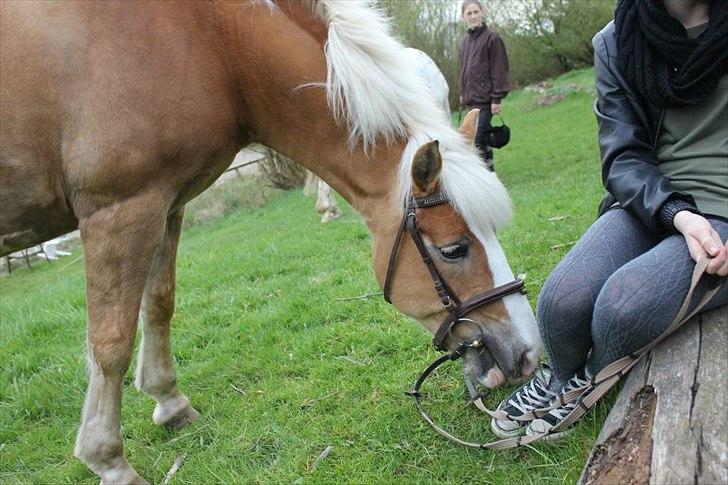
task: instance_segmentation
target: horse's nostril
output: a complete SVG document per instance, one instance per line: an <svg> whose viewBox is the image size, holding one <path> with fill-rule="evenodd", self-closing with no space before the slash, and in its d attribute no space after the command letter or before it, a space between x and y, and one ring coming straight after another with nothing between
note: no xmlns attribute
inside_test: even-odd
<svg viewBox="0 0 728 485"><path fill-rule="evenodd" d="M519 368L523 377L527 377L531 375L535 369L536 365L535 361L532 361L529 355L530 350L525 350L521 355L519 362Z"/></svg>

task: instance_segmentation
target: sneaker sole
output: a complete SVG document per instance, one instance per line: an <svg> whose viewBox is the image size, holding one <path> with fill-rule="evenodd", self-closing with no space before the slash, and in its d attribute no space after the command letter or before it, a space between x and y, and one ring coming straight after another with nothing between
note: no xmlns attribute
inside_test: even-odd
<svg viewBox="0 0 728 485"><path fill-rule="evenodd" d="M505 430L499 427L496 423L496 419L491 419L491 429L495 435L501 438L507 439L508 438L516 437L522 434L525 428L524 424L513 430Z"/></svg>
<svg viewBox="0 0 728 485"><path fill-rule="evenodd" d="M540 440L543 441L555 441L565 437L574 432L574 428L570 428L563 431L543 436ZM540 433L531 432L527 428L526 435L531 436L535 434L539 434Z"/></svg>

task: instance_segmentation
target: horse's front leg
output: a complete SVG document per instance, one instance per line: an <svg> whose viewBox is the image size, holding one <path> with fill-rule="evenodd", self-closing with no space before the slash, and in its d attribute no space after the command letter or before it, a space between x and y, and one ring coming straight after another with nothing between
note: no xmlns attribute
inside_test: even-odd
<svg viewBox="0 0 728 485"><path fill-rule="evenodd" d="M79 225L85 249L87 284L88 330L87 339L89 370L89 381L80 428L77 437L75 455L100 477L103 483L145 483L124 457L120 421L123 379L130 364L141 299L154 254L162 241L165 229L166 211L165 201L154 195L147 195L116 203L97 210L92 214L79 220Z"/></svg>
<svg viewBox="0 0 728 485"><path fill-rule="evenodd" d="M183 208L169 215L162 244L158 248L148 276L141 307L142 337L137 363L136 378L136 387L151 396L157 403L153 416L155 424L181 428L200 415L190 404L189 400L178 389L171 350L170 323L174 311L175 301L175 264L177 248L183 219Z"/></svg>

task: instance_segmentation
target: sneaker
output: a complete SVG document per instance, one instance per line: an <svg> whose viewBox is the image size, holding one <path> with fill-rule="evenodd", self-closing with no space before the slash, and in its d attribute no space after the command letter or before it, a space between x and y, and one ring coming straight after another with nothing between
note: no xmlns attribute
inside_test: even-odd
<svg viewBox="0 0 728 485"><path fill-rule="evenodd" d="M521 416L534 409L546 407L557 397L557 393L548 389L548 385L551 377L551 370L548 366L544 365L541 369L537 370L534 377L517 389L503 401L499 405L497 410L505 412L512 416ZM505 419L497 419L493 418L491 421L491 429L498 436L502 438L507 438L519 435L526 424L526 421L516 421Z"/></svg>
<svg viewBox="0 0 728 485"><path fill-rule="evenodd" d="M577 399L564 405L551 410L545 415L529 422L526 431L527 435L541 434L546 432L564 420L585 396L583 395ZM591 375L585 370L576 374L566 382L561 391L561 395L590 383ZM569 434L574 430L573 425L555 433L544 436L543 440L556 440Z"/></svg>

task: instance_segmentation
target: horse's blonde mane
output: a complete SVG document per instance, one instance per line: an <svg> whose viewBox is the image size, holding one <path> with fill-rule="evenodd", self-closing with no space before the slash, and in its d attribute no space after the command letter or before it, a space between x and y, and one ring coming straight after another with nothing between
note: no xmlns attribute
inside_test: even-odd
<svg viewBox="0 0 728 485"><path fill-rule="evenodd" d="M402 200L411 193L411 165L417 148L430 140L439 139L443 163L441 187L472 229L497 229L509 221L511 216L511 204L507 192L497 177L485 169L476 152L452 127L443 110L432 101L422 81L408 61L402 45L391 35L388 19L365 0L312 0L313 12L328 25L328 37L325 49L328 71L326 85L328 103L336 119L348 125L350 147L362 145L365 150L375 145L376 140L382 138L387 142L399 139L409 139L401 160L399 175Z"/></svg>

